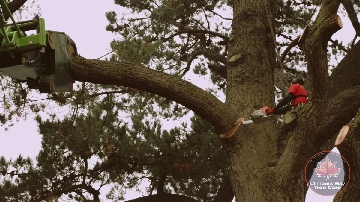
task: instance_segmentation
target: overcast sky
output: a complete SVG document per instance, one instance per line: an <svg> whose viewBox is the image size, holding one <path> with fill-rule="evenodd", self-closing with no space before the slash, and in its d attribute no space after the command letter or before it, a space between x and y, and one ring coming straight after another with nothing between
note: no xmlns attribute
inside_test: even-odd
<svg viewBox="0 0 360 202"><path fill-rule="evenodd" d="M114 36L112 33L105 31L105 28L108 23L105 17L105 12L112 10L119 10L119 6L115 5L113 0L38 0L41 7L42 18L45 18L47 30L59 31L64 32L70 36L76 43L79 54L90 59L97 58L109 52L109 45ZM8 159L15 158L20 154L34 158L36 157L40 149L41 143L41 137L37 131L37 125L35 121L31 120L17 122L15 126L6 131L0 127L0 156L4 156ZM345 17L341 16L344 24L344 28L336 33L334 37L348 41L352 39L355 33L350 23ZM317 201L328 202L332 201L333 197L326 197L318 195L310 190L306 202L313 202ZM126 195L127 200L142 196L131 192Z"/></svg>

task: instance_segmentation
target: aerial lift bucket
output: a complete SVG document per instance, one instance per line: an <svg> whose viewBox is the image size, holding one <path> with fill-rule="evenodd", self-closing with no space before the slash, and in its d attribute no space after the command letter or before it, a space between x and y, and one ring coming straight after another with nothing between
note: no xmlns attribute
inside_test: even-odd
<svg viewBox="0 0 360 202"><path fill-rule="evenodd" d="M50 31L45 31L45 23L43 18L34 18L33 20L21 22L17 22L16 24L6 24L1 27L0 38L0 72L18 81L27 83L29 88L34 89L38 89L41 93L64 92L69 92L73 90L73 80L69 74L70 64L70 58L72 53L76 53L76 45L65 33ZM36 33L26 37L26 32L32 30L36 30Z"/></svg>

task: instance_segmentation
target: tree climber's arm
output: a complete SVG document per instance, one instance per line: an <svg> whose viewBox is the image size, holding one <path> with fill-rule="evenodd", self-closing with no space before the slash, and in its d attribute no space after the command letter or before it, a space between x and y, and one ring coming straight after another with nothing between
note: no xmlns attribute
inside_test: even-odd
<svg viewBox="0 0 360 202"><path fill-rule="evenodd" d="M276 113L278 109L279 110L282 107L289 103L289 102L295 98L294 94L291 92L287 94L288 95L283 98L283 100L282 98L279 102L274 108L269 109L266 113L269 115L274 114L274 113L277 114L279 113Z"/></svg>
<svg viewBox="0 0 360 202"><path fill-rule="evenodd" d="M288 95L286 96L282 99L281 99L277 105L273 108L274 110L275 111L289 103L289 102L295 98L294 94L290 92L291 93L286 94Z"/></svg>

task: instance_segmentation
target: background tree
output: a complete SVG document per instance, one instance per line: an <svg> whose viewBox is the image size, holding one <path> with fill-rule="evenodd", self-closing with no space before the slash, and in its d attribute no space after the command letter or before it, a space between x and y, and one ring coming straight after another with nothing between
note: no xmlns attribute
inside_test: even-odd
<svg viewBox="0 0 360 202"><path fill-rule="evenodd" d="M298 1L270 1L264 0L250 1L169 1L114 1L119 5L129 9L143 18L124 18L116 19L117 15L113 11L107 14L110 24L107 29L121 34L123 38L119 41L114 41L111 45L116 54L116 61L88 60L76 55L72 57L71 75L78 81L109 85L118 90L123 86L132 88L139 92L145 91L169 99L191 110L211 125L212 134L219 134L228 130L239 116L249 118L248 111L255 104L274 106L274 85L286 92L286 87L282 82L283 70L295 72L294 65L304 67L304 75L307 79L311 100L302 111L284 152L275 166L270 168L266 160L274 158L277 149L276 120L254 125L242 126L232 138L221 142L231 161L229 178L237 201L303 201L307 190L303 177L303 169L308 159L315 153L333 145L328 143L337 133L341 127L355 117L359 107L358 96L358 51L359 45L355 37L353 43L346 47L330 38L341 26L337 13L342 3L358 35L359 23L356 18L359 6L348 0ZM358 193L356 189L359 179L356 175L358 151L357 137L353 135L358 129L356 122L352 126L349 136L339 149L351 165L352 175L349 186L335 198L339 201L356 201ZM214 84L226 94L225 104L208 92L181 78L191 69L201 75L210 74ZM147 124L145 113L132 119L133 134L141 136L137 130ZM233 18L223 20L231 22L231 27L222 22L215 8L233 9ZM341 57L338 53L345 56L330 75L328 56ZM159 175L160 170L147 168L159 184L163 175ZM198 56L202 56L196 66L191 65ZM149 122L150 128L155 129L156 120ZM167 134L171 137L176 137L176 129ZM309 25L299 41L304 25ZM147 108L151 111L151 103L143 102ZM186 165L186 161L179 161L181 165ZM199 191L196 197L203 199ZM145 133L150 136L157 133ZM162 99L155 99L160 104ZM192 133L194 137L200 133ZM185 187L180 187L184 193ZM315 18L314 13L319 10ZM168 175L175 179L175 175ZM292 187L299 187L295 191Z"/></svg>

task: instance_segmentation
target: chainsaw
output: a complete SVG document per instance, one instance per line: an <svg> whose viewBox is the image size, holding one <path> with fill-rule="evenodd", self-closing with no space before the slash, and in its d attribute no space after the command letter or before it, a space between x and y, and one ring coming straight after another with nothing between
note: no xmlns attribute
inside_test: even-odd
<svg viewBox="0 0 360 202"><path fill-rule="evenodd" d="M271 109L267 106L253 106L250 111L250 120L242 121L242 125L243 124L260 123L268 120L274 117L271 116L268 116L266 112L269 109Z"/></svg>
<svg viewBox="0 0 360 202"><path fill-rule="evenodd" d="M250 111L250 119L248 120L244 120L244 118L239 118L233 125L229 130L224 133L220 135L220 138L229 138L234 135L234 134L238 128L242 125L250 124L255 123L259 123L275 118L271 116L268 116L266 112L269 108L268 106L253 106Z"/></svg>

